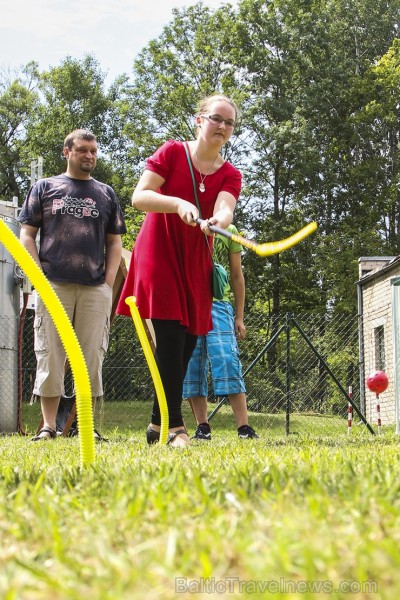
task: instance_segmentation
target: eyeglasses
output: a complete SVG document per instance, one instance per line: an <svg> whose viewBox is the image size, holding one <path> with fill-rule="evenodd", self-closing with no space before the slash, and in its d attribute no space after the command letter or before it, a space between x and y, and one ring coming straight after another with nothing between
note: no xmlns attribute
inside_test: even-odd
<svg viewBox="0 0 400 600"><path fill-rule="evenodd" d="M236 124L234 120L230 119L224 119L219 115L218 114L208 115L202 114L200 116L205 118L213 124L220 126L223 122L227 128L234 128Z"/></svg>

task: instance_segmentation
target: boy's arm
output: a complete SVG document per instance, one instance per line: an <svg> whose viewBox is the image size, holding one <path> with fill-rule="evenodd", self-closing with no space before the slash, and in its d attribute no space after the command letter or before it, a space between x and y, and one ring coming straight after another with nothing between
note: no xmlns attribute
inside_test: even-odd
<svg viewBox="0 0 400 600"><path fill-rule="evenodd" d="M241 252L236 252L234 253L229 253L229 261L231 286L234 297L235 323L235 331L238 339L244 339L246 334L246 328L244 324L244 314L245 292L245 281L242 269L241 258Z"/></svg>

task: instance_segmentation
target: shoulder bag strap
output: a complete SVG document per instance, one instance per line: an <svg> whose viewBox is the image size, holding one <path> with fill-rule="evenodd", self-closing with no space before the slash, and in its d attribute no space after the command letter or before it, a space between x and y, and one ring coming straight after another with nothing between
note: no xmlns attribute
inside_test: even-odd
<svg viewBox="0 0 400 600"><path fill-rule="evenodd" d="M188 147L187 142L183 143L185 151L185 152L192 179L194 195L199 213L200 218L202 218L201 209L200 207L196 189L195 179L192 164ZM214 263L211 250L207 236L207 235L203 234L205 235L205 240L207 244L210 254L212 260Z"/></svg>

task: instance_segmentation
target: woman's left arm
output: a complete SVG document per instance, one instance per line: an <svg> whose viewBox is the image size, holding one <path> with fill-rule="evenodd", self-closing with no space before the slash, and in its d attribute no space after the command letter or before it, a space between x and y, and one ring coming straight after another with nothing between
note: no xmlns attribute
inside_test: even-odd
<svg viewBox="0 0 400 600"><path fill-rule="evenodd" d="M216 202L215 201L213 216L203 222L200 226L203 232L208 235L213 235L208 228L208 224L217 226L226 229L231 223L233 219L233 215L236 204L236 198L228 192L223 191L218 194Z"/></svg>

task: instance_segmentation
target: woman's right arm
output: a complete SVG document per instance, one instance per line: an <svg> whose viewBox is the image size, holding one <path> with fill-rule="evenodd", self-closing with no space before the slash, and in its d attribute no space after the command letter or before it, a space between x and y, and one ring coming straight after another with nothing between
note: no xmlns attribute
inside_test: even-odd
<svg viewBox="0 0 400 600"><path fill-rule="evenodd" d="M197 226L195 222L199 215L197 207L191 203L186 201L179 197L163 195L157 191L162 186L165 181L161 176L149 170L145 170L142 175L132 195L132 206L141 211L157 213L177 213L185 223L193 226Z"/></svg>

